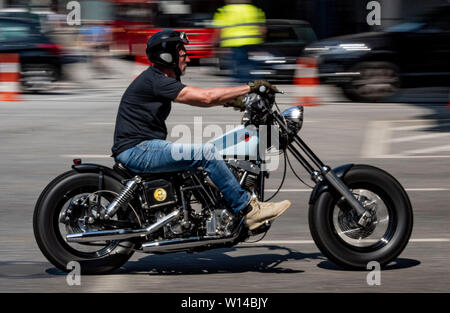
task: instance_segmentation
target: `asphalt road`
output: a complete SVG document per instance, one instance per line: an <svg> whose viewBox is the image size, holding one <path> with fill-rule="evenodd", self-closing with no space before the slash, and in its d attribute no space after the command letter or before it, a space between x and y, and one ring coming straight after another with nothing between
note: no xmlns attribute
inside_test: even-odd
<svg viewBox="0 0 450 313"><path fill-rule="evenodd" d="M390 172L405 186L412 201L415 221L411 242L397 260L381 273L381 285L369 286L366 279L368 272L343 271L325 258L312 242L307 221L309 190L289 174L282 191L275 199L290 199L294 205L275 222L267 236L261 242L241 244L231 249L219 249L197 254L148 255L136 253L124 267L113 274L101 276L81 276L81 286L68 286L65 273L54 268L41 253L33 237L32 220L33 209L40 192L53 177L70 168L72 157L81 156L86 161L112 165L112 159L108 157L111 147L115 116L121 95L136 70L117 66L114 78L107 80L90 80L82 86L61 87L43 95L22 95L22 102L0 102L0 292L291 292L448 292L450 284L450 208L449 204L450 196L450 109L447 105L445 92L440 89L411 91L400 96L395 102L371 104L347 103L333 88L321 87L322 105L305 108L305 122L301 133L303 138L323 161L331 166L348 163L365 163L380 167ZM229 124L239 125L240 113L224 108L199 109L176 103L168 120L169 132L182 123L194 132L194 118L202 118L203 128L214 123L224 129ZM188 84L205 87L231 84L224 78L211 75L209 68L192 68L183 80ZM287 92L279 98L282 110L295 100L295 91L292 86L281 86ZM283 167L272 173L267 187L269 196L279 185ZM180 140L173 133L172 140Z"/></svg>

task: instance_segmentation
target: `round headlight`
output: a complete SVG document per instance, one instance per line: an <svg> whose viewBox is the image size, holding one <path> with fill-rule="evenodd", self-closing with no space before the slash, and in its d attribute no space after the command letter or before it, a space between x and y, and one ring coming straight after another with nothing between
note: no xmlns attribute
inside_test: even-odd
<svg viewBox="0 0 450 313"><path fill-rule="evenodd" d="M297 132L301 129L303 121L303 116L304 110L303 106L296 106L289 108L282 112L283 117L284 117L287 123L288 128L291 132L293 134L297 134Z"/></svg>

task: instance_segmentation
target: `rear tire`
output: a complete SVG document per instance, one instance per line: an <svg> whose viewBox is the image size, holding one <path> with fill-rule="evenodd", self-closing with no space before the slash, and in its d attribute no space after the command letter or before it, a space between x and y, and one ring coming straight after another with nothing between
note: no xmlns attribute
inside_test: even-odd
<svg viewBox="0 0 450 313"><path fill-rule="evenodd" d="M128 261L134 252L134 243L127 241L121 241L116 245L112 245L111 251L107 249L105 253L98 253L98 255L80 252L72 248L66 241L59 229L59 218L61 210L65 203L78 192L87 193L97 191L99 179L98 174L92 173L78 173L74 171L70 171L61 175L51 182L44 190L39 198L34 211L33 224L35 238L40 249L46 258L55 266L59 269L64 271L68 271L67 266L70 261L77 261L80 265L82 274L101 274L110 272L118 268ZM104 176L104 189L119 193L122 187L121 183L107 176Z"/></svg>
<svg viewBox="0 0 450 313"><path fill-rule="evenodd" d="M388 214L388 218L384 220L386 229L381 228L383 232L379 239L368 239L376 233L376 228L382 226L382 221L378 220L366 228L362 228L353 222L340 217L351 213L351 209L345 202L342 204L341 196L334 191L328 190L322 193L314 204L309 207L309 223L312 236L320 251L329 259L336 264L348 269L366 269L367 264L372 261L378 261L381 266L385 266L396 258L405 248L411 235L413 224L413 217L411 205L408 196L403 188L397 180L385 171L374 167L363 165L355 165L346 174L343 181L351 190L366 190L366 194L376 194L376 202L375 206L378 215L382 206ZM342 229L337 225L347 220L351 222ZM336 222L336 216L340 216L339 222ZM336 206L340 200L340 207ZM352 238L351 234L358 234ZM353 224L353 228L347 226Z"/></svg>

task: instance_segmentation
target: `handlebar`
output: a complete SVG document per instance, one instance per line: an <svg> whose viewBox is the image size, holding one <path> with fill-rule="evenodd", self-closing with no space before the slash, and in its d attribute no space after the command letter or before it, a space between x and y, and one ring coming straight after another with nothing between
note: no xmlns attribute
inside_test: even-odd
<svg viewBox="0 0 450 313"><path fill-rule="evenodd" d="M260 86L259 91L259 93L264 94L266 94L267 88L264 86ZM276 93L280 93L283 94L283 92L279 90L278 89L275 85L274 87L276 89L272 89L272 92L276 94Z"/></svg>

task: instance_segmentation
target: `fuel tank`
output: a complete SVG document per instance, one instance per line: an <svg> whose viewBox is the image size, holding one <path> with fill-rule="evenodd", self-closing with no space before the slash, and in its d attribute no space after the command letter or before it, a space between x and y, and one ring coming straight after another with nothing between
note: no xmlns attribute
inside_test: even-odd
<svg viewBox="0 0 450 313"><path fill-rule="evenodd" d="M241 125L217 138L213 139L208 142L215 145L217 150L226 158L244 158L252 160L256 160L258 156L259 138L257 128L251 125L247 127L243 125Z"/></svg>

